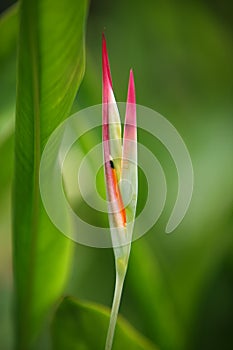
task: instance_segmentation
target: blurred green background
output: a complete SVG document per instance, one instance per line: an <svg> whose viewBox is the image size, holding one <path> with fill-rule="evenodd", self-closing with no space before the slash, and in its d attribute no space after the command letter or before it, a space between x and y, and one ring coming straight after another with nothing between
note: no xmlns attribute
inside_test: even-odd
<svg viewBox="0 0 233 350"><path fill-rule="evenodd" d="M142 238L133 244L129 267L120 311L128 321L163 350L219 349L226 350L233 348L233 270L233 156L233 80L232 3L228 1L148 1L140 2L120 0L116 2L105 1L91 2L87 28L87 57L86 73L77 97L74 109L86 107L101 102L101 32L106 33L115 93L118 101L125 101L129 68L133 67L136 81L137 103L153 108L167 118L179 131L188 148L193 162L195 181L193 197L188 213L181 224L172 235L164 235L165 225L173 206L177 189L177 175L172 159L161 144L139 129L139 140L157 156L163 167L168 180L168 196L165 210L156 225ZM0 349L7 350L12 348L12 288L10 207L13 160L13 126L15 95L16 38L17 27L14 21L7 44L1 42L0 69L0 252ZM82 299L94 301L111 306L114 281L114 263L112 250L89 248L75 244L75 260L65 294L70 294ZM145 178L141 175L139 179L139 208L144 202ZM96 130L96 138L100 138L100 130Z"/></svg>

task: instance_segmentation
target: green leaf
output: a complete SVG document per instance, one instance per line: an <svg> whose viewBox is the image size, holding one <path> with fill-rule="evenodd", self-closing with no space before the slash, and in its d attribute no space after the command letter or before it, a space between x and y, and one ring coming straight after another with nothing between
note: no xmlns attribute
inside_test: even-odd
<svg viewBox="0 0 233 350"><path fill-rule="evenodd" d="M157 344L163 349L183 349L186 329L175 301L167 277L166 273L163 269L159 260L154 253L155 249L152 249L145 239L134 243L131 252L131 262L128 274L132 292L137 299L138 310L142 312L142 321L151 337L156 340Z"/></svg>
<svg viewBox="0 0 233 350"><path fill-rule="evenodd" d="M89 350L104 349L105 339L109 322L110 312L107 308L96 304L80 302L74 299L75 298L65 297L59 306L52 324L52 342L54 350ZM157 348L141 335L127 322L120 316L119 317L117 323L113 347L113 350L120 350L124 349L131 350L156 350Z"/></svg>
<svg viewBox="0 0 233 350"><path fill-rule="evenodd" d="M67 117L82 79L84 70L84 30L87 7L87 0L22 0L20 4L20 23L17 84L16 128L15 135L15 165L13 199L13 245L16 321L16 349L26 350L31 348L35 338L39 331L48 312L61 293L67 277L72 250L70 242L51 223L44 209L40 198L39 185L39 169L41 156L45 144L53 130Z"/></svg>

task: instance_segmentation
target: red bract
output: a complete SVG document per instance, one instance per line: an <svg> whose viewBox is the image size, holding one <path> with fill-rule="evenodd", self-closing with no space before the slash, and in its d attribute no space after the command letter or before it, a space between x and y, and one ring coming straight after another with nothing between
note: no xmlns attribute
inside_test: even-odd
<svg viewBox="0 0 233 350"><path fill-rule="evenodd" d="M136 127L136 115L135 92L134 79L132 69L130 72L127 101L125 122L123 142L123 147L122 149L121 128L121 124L119 114L112 87L112 81L109 62L106 45L106 41L103 34L102 56L103 76L103 146L105 169L105 174L107 193L107 197L109 205L109 212L110 216L113 215L113 220L112 220L114 227L125 227L127 223L127 217L122 194L118 184L120 180L128 180L130 184L132 181L130 167L131 169L130 162L135 163L134 168L137 161L137 148L135 144L137 140Z"/></svg>

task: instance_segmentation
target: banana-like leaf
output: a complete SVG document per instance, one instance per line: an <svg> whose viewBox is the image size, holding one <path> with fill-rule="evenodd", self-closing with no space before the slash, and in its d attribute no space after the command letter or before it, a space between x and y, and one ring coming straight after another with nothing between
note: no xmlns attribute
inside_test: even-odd
<svg viewBox="0 0 233 350"><path fill-rule="evenodd" d="M52 342L54 350L82 350L87 349L89 350L104 349L105 339L109 321L110 311L106 308L97 304L81 302L67 296L61 303L55 315L52 325ZM124 349L131 350L155 350L158 348L140 334L127 322L121 317L119 317L117 324L113 350L120 350Z"/></svg>
<svg viewBox="0 0 233 350"><path fill-rule="evenodd" d="M82 79L84 70L84 32L87 9L87 0L21 0L20 5L20 23L18 61L17 92L15 143L15 165L13 199L13 244L16 330L16 349L26 350L30 348L41 327L46 315L63 290L67 275L72 251L70 241L60 234L50 221L44 209L40 198L39 185L39 169L41 156L45 144L53 130L67 117Z"/></svg>

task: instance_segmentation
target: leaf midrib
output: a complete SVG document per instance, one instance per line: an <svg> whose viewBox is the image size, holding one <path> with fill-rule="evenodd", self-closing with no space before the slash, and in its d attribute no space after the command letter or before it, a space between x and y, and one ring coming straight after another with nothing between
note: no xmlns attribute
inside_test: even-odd
<svg viewBox="0 0 233 350"><path fill-rule="evenodd" d="M26 317L25 321L26 325L26 329L28 329L30 311L32 306L33 284L33 275L35 263L37 241L39 230L38 228L39 220L39 171L41 150L40 131L40 94L39 63L39 34L37 30L38 19L36 7L36 3L30 2L28 9L28 20L29 24L28 28L31 28L28 35L29 43L29 50L31 58L32 82L33 117L33 144L34 155L33 170L33 182L32 205L32 214L30 231L31 233L31 245L29 255L28 285L26 306L28 311L25 313ZM27 343L27 335L25 334L24 342Z"/></svg>

